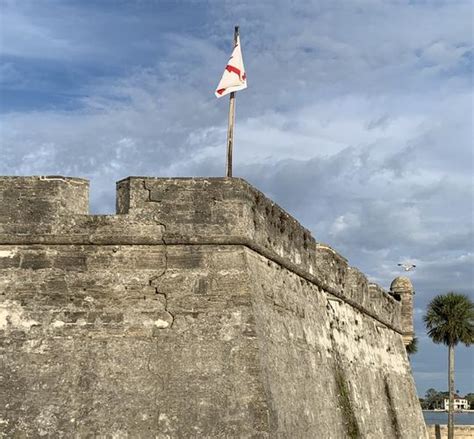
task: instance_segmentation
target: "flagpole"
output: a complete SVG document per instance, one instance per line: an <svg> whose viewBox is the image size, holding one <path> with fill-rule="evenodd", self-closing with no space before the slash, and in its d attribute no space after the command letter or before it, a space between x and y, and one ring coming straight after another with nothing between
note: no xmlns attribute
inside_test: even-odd
<svg viewBox="0 0 474 439"><path fill-rule="evenodd" d="M233 143L233 136L235 120L235 92L230 92L229 109L228 127L227 138L227 152L226 175L228 177L232 177L232 165ZM234 47L236 46L239 33L239 27L235 25L234 33L234 37L233 41Z"/></svg>

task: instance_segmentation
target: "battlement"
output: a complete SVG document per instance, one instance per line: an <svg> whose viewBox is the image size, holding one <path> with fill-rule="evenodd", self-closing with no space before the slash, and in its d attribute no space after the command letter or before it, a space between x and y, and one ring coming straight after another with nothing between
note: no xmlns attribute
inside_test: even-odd
<svg viewBox="0 0 474 439"><path fill-rule="evenodd" d="M129 177L117 183L117 215L88 215L88 180L57 176L53 177L0 177L0 199L7 208L0 214L0 244L147 244L152 245L171 244L224 244L245 245L272 260L296 273L325 291L361 310L400 333L405 332L401 325L401 305L381 288L370 287L366 277L356 269L349 266L347 260L327 245L315 241L310 232L284 210L241 178L167 178Z"/></svg>
<svg viewBox="0 0 474 439"><path fill-rule="evenodd" d="M56 176L33 176L29 177L9 176L0 176L0 223L14 222L18 223L22 221L31 222L38 222L48 220L57 215L89 214L89 182L85 179Z"/></svg>

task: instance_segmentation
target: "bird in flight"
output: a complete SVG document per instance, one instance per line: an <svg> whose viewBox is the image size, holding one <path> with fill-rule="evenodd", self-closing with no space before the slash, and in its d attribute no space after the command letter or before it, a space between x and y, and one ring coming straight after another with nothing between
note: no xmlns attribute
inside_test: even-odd
<svg viewBox="0 0 474 439"><path fill-rule="evenodd" d="M401 267L406 271L411 271L415 269L416 267L416 265L415 264L403 263L398 263L397 265Z"/></svg>

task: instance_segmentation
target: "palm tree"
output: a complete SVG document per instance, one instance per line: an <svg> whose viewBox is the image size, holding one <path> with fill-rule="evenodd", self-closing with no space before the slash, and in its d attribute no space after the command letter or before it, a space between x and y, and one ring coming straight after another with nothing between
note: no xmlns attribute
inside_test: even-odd
<svg viewBox="0 0 474 439"><path fill-rule="evenodd" d="M438 295L428 305L426 314L423 318L429 335L433 342L439 344L444 344L448 346L448 365L449 371L448 382L449 396L448 419L448 439L454 439L453 417L454 407L454 348L458 343L462 343L468 346L474 342L474 304L466 295L450 292L444 295Z"/></svg>
<svg viewBox="0 0 474 439"><path fill-rule="evenodd" d="M410 356L414 354L417 353L418 349L418 338L416 337L414 337L411 341L406 347L406 351L409 357Z"/></svg>

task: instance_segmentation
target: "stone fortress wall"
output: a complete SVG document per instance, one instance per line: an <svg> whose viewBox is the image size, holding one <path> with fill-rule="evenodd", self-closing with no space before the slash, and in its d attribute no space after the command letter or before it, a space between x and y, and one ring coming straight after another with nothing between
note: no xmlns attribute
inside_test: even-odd
<svg viewBox="0 0 474 439"><path fill-rule="evenodd" d="M0 330L1 350L0 437L225 438L425 438L426 431L404 346L413 338L411 283L405 278L396 278L389 293L375 285L330 247L319 243L296 220L245 181L233 178L164 178L130 177L117 183L117 215L88 215L88 182L79 178L54 177L0 177Z"/></svg>

